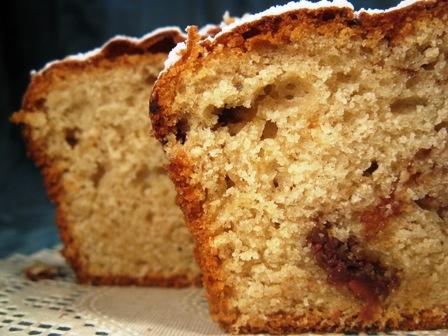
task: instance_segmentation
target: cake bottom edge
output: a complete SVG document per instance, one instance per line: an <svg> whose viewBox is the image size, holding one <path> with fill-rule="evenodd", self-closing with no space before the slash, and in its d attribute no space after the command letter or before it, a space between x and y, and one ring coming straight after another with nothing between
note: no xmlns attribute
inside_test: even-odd
<svg viewBox="0 0 448 336"><path fill-rule="evenodd" d="M265 333L274 334L317 333L351 333L368 332L417 331L444 329L448 328L448 305L441 307L440 306L430 309L423 309L410 314L402 314L398 313L394 316L388 315L382 315L372 321L364 321L357 315L347 317L333 316L328 316L321 312L310 312L304 315L297 315L281 313L273 314L264 319L258 318L249 319L244 323L239 325L220 322L223 329L233 334L254 334Z"/></svg>

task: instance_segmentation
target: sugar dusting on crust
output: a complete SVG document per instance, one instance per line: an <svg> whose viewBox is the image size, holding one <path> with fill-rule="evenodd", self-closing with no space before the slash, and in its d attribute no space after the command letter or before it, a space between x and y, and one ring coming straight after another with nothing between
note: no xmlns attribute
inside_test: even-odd
<svg viewBox="0 0 448 336"><path fill-rule="evenodd" d="M282 5L274 6L262 12L255 14L246 14L240 18L232 17L231 19L232 23L228 23L230 17L227 12L224 14L223 21L220 26L222 30L215 36L217 37L232 30L237 27L243 24L261 19L266 16L275 16L290 11L305 8L336 7L349 7L353 9L353 7L347 0L337 0L331 1L325 0L315 3L306 0L298 2L289 2L288 4ZM165 63L165 67L162 73L166 71L170 67L180 60L183 51L187 48L185 43L181 42L171 51ZM210 25L207 25L199 30L199 34L204 36ZM211 41L215 38L210 36L206 38Z"/></svg>
<svg viewBox="0 0 448 336"><path fill-rule="evenodd" d="M396 10L412 5L417 2L425 2L425 0L403 0L396 6L385 10L379 9L365 9L363 8L356 12L357 16L358 15L361 13L375 14L379 14L387 12Z"/></svg>
<svg viewBox="0 0 448 336"><path fill-rule="evenodd" d="M39 73L41 73L49 69L53 65L62 61L85 61L92 57L97 55L110 43L117 40L126 40L135 44L139 44L148 39L160 34L168 32L176 32L186 37L186 35L181 31L179 27L175 26L167 26L165 27L158 28L146 34L139 38L132 37L124 35L117 35L106 41L102 46L86 52L68 56L61 60L55 60L47 63L42 69L38 71L32 70L31 75L33 76Z"/></svg>
<svg viewBox="0 0 448 336"><path fill-rule="evenodd" d="M217 35L217 37L230 31L244 24L262 19L263 17L279 15L288 12L303 9L318 9L327 7L348 8L354 10L353 4L346 0L334 0L332 1L324 0L317 2L312 2L305 0L297 2L290 2L284 5L274 6L262 12L251 15L245 15L240 19L236 19L235 22L224 27L221 33ZM403 0L396 6L385 10L375 9L362 9L354 13L358 15L362 12L370 14L375 14L387 12L400 9L421 1L428 1L426 0Z"/></svg>
<svg viewBox="0 0 448 336"><path fill-rule="evenodd" d="M259 13L253 14L246 14L240 18L233 17L234 21L232 23L228 24L224 22L221 25L222 31L213 37L207 37L207 40L212 41L225 34L244 24L262 19L263 17L279 15L288 12L303 9L316 9L328 7L347 8L354 10L354 6L347 0L334 0L332 1L324 0L317 2L313 2L305 0L302 0L298 2L290 2L284 5L277 5ZM400 9L421 1L429 1L427 0L403 0L396 6L386 10L376 9L365 9L363 8L355 12L355 16L361 13L365 13L373 15ZM163 72L180 60L183 50L187 48L185 43L181 42L171 51L164 65L165 65ZM208 27L208 25L199 30L200 33L205 31Z"/></svg>
<svg viewBox="0 0 448 336"><path fill-rule="evenodd" d="M164 64L164 68L159 76L180 59L182 55L182 53L187 47L185 42L179 42L170 52ZM233 20L228 14L228 12L226 12L223 17L223 22L219 25L211 24L207 24L202 27L198 30L198 34L202 36L207 39L213 39L209 34L210 31L216 28L224 29L228 24L228 20Z"/></svg>
<svg viewBox="0 0 448 336"><path fill-rule="evenodd" d="M324 0L317 2L313 2L304 0L297 2L290 2L284 5L273 6L266 10L256 14L243 16L241 19L236 19L235 22L229 25L224 28L220 35L224 34L228 32L241 25L251 22L256 21L268 16L276 16L288 12L303 9L315 9L327 7L346 7L354 9L353 5L349 2L345 0L334 0L332 1Z"/></svg>
<svg viewBox="0 0 448 336"><path fill-rule="evenodd" d="M211 23L206 24L198 30L198 34L209 40L213 40L213 36L210 35L210 31L218 28L222 31L231 24L232 24L240 18L230 16L229 11L225 11L222 22L218 25L214 24L209 24ZM183 42L179 42L177 46L173 48L164 64L164 68L163 72L170 67L175 63L181 58L182 52L186 48L186 44Z"/></svg>
<svg viewBox="0 0 448 336"><path fill-rule="evenodd" d="M186 49L186 45L185 42L180 42L171 50L164 64L164 70L161 72L163 72L174 64L181 59L182 51Z"/></svg>

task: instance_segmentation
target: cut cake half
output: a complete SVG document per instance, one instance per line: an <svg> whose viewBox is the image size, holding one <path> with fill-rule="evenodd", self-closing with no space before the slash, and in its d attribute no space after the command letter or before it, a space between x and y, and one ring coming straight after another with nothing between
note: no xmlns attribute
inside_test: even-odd
<svg viewBox="0 0 448 336"><path fill-rule="evenodd" d="M176 28L156 30L140 39L116 37L99 49L84 55L74 56L50 64L32 76L32 80L24 97L22 109L13 115L13 121L23 125L29 153L42 170L49 195L57 207L57 221L64 246L63 254L73 267L80 282L93 284L184 286L199 283L199 269L194 261L192 238L185 226L182 214L175 204L175 190L163 167L166 162L161 145L151 136L148 121L148 99L153 85L171 48L186 37Z"/></svg>
<svg viewBox="0 0 448 336"><path fill-rule="evenodd" d="M169 157L171 177L177 188L180 202L196 241L199 260L213 318L231 332L269 332L274 333L414 329L434 329L448 326L448 152L448 1L404 2L389 11L355 11L348 2L294 3L236 21L214 37L201 40L194 27L190 27L188 41L170 54L167 68L156 82L150 103L152 124Z"/></svg>

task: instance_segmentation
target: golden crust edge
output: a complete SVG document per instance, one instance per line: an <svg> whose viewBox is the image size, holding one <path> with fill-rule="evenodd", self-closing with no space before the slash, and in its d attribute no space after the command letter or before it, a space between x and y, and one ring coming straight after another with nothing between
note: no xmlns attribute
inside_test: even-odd
<svg viewBox="0 0 448 336"><path fill-rule="evenodd" d="M278 314L271 316L264 324L259 321L249 321L247 324L235 329L230 326L223 326L228 332L253 333L283 334L311 332L320 333L350 333L404 330L410 331L415 330L433 330L446 328L448 325L448 318L447 307L440 307L429 310L422 310L418 314L401 316L395 319L387 318L383 319L372 325L366 325L356 316L344 319L342 324L338 318L328 318L316 312L312 312L304 316L296 316L285 314Z"/></svg>

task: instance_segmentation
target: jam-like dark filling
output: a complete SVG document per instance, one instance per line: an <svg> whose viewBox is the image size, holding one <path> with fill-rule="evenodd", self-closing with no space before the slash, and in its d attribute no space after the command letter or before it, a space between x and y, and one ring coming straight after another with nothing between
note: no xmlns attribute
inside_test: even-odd
<svg viewBox="0 0 448 336"><path fill-rule="evenodd" d="M389 295L392 289L398 286L399 281L395 270L388 268L382 264L378 257L371 252L365 249L359 241L354 236L350 236L346 241L342 241L332 236L328 226L315 226L307 236L307 241L311 248L312 253L317 263L327 274L327 279L330 284L346 288L358 299L364 303L364 309L361 314L361 318L368 320L372 319L374 314L380 307L381 302Z"/></svg>
<svg viewBox="0 0 448 336"><path fill-rule="evenodd" d="M363 212L360 217L361 221L364 225L366 239L374 238L378 232L385 228L390 218L397 216L401 213L401 207L400 202L396 201L392 196L391 198L383 198L379 204Z"/></svg>

